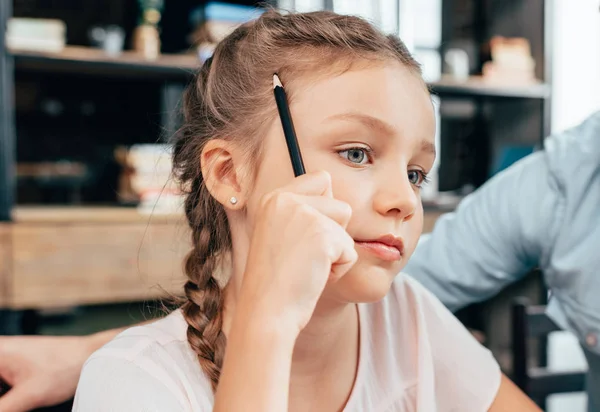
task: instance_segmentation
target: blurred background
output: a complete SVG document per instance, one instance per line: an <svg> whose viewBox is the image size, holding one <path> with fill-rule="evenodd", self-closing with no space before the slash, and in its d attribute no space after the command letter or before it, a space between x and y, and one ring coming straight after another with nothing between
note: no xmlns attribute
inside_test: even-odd
<svg viewBox="0 0 600 412"><path fill-rule="evenodd" d="M597 0L283 0L277 1L123 0L0 0L0 309L0 334L84 334L160 315L161 298L182 290L181 259L187 250L188 233L180 211L180 196L169 178L170 165L168 139L180 125L179 107L182 91L203 60L210 56L216 43L239 24L254 18L268 5L298 11L326 9L366 17L387 32L399 34L423 66L437 108L439 157L431 184L424 189L425 231L430 231L439 215L453 210L460 200L495 174L543 145L543 137L575 125L600 107L600 24ZM521 282L488 301L466 308L457 315L493 352L507 374L515 374L515 297L527 297L533 304L545 304L547 294L538 272L534 271ZM525 362L555 371L585 369L585 362L575 338L562 331L533 342ZM572 393L549 396L546 409L553 411L584 411L585 394Z"/></svg>

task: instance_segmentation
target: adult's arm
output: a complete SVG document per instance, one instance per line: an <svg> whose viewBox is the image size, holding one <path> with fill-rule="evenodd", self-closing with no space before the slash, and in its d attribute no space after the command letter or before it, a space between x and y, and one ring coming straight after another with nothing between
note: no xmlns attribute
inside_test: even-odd
<svg viewBox="0 0 600 412"><path fill-rule="evenodd" d="M524 275L543 258L544 244L551 242L558 230L558 220L561 195L557 189L557 184L549 167L547 152L539 151L521 160L489 180L486 184L463 200L455 212L444 215L439 219L431 233L423 235L405 270L432 292L453 312L471 303L484 300Z"/></svg>
<svg viewBox="0 0 600 412"><path fill-rule="evenodd" d="M76 388L84 362L94 352L120 333L124 329L113 329L86 336L72 336L64 337L42 336L0 336L0 379L11 387L10 391L0 397L0 411L7 412L23 412L42 407L52 406L66 401L74 396Z"/></svg>

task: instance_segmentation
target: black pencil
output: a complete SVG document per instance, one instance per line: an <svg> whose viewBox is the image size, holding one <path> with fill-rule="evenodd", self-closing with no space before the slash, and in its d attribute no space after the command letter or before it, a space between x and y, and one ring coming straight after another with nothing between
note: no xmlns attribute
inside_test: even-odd
<svg viewBox="0 0 600 412"><path fill-rule="evenodd" d="M273 82L274 94L288 149L295 177L305 174L305 170L295 131L292 120L284 88L277 74L273 74Z"/></svg>

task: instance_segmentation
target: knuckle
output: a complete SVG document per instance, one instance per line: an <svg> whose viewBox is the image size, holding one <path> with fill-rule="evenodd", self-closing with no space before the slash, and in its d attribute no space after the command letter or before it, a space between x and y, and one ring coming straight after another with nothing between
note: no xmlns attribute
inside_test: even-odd
<svg viewBox="0 0 600 412"><path fill-rule="evenodd" d="M263 210L274 210L272 209L278 210L289 206L291 202L291 197L289 193L276 191L277 192L272 192L264 196L262 201L261 206Z"/></svg>
<svg viewBox="0 0 600 412"><path fill-rule="evenodd" d="M315 245L320 246L327 245L329 237L327 227L321 222L317 219L313 219L306 225L306 232L309 236L311 241L315 243Z"/></svg>
<svg viewBox="0 0 600 412"><path fill-rule="evenodd" d="M329 172L322 170L315 172L314 176L314 180L315 179L321 183L324 187L330 186L331 184L331 176Z"/></svg>
<svg viewBox="0 0 600 412"><path fill-rule="evenodd" d="M352 214L352 209L350 205L348 203L344 202L340 202L340 209L342 216L348 220L351 218Z"/></svg>
<svg viewBox="0 0 600 412"><path fill-rule="evenodd" d="M354 261L358 260L358 253L355 248L354 242L351 238L349 241L348 247L348 251L350 258L351 256L352 261Z"/></svg>
<svg viewBox="0 0 600 412"><path fill-rule="evenodd" d="M308 205L303 203L300 203L296 204L294 209L295 209L297 215L302 217L304 220L309 219L312 221L315 220L315 215L314 210Z"/></svg>
<svg viewBox="0 0 600 412"><path fill-rule="evenodd" d="M264 209L268 208L276 194L271 192L272 193L268 193L262 196L259 202L260 206L260 208L264 210Z"/></svg>

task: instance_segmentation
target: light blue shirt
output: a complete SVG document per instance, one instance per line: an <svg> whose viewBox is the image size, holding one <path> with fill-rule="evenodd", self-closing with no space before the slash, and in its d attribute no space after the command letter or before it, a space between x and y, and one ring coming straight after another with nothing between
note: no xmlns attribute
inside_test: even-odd
<svg viewBox="0 0 600 412"><path fill-rule="evenodd" d="M593 353L600 354L600 111L577 127L545 139L545 149L523 159L491 179L481 188L463 200L456 211L440 218L431 234L423 236L405 271L417 279L452 310L494 295L507 285L522 277L532 268L537 266L542 270L551 294L547 312L560 326L575 333L583 345Z"/></svg>

